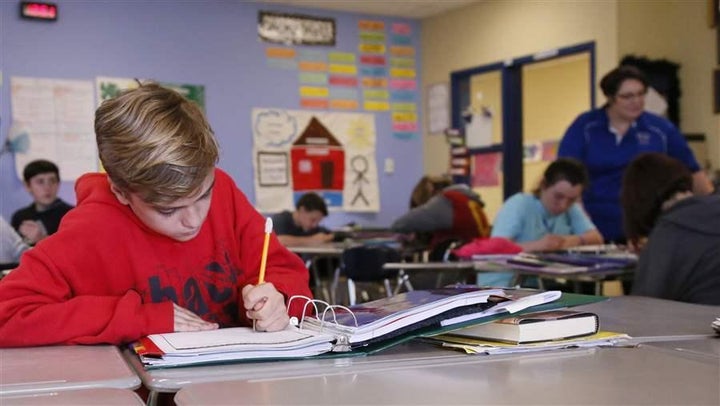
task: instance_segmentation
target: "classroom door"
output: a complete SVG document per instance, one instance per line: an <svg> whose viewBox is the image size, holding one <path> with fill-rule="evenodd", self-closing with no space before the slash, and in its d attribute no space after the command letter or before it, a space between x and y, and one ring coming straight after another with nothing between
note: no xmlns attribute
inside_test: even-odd
<svg viewBox="0 0 720 406"><path fill-rule="evenodd" d="M524 65L522 66L522 92L523 190L528 193L537 186L547 165L556 158L558 144L565 131L578 114L588 110L592 107L592 73L590 51Z"/></svg>
<svg viewBox="0 0 720 406"><path fill-rule="evenodd" d="M501 144L503 139L502 119L503 115L502 104L502 74L501 70L487 72L473 75L470 79L470 104L467 110L476 118L483 117L492 123L489 127L491 133L489 138L492 145ZM477 186L478 176L473 176L473 187L480 195L485 203L485 212L489 219L493 220L504 200L502 171L498 167L501 163L501 152L482 152L472 156L473 164L471 171L476 174L483 173L490 175L484 177L485 181L482 186Z"/></svg>

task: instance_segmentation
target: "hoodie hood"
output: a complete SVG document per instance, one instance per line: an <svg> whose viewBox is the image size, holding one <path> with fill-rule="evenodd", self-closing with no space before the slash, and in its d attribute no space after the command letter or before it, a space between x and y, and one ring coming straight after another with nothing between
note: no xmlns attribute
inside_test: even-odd
<svg viewBox="0 0 720 406"><path fill-rule="evenodd" d="M666 223L708 235L720 235L720 195L715 194L708 196L693 196L680 201L673 206L659 218L658 224Z"/></svg>
<svg viewBox="0 0 720 406"><path fill-rule="evenodd" d="M89 173L81 176L76 182L75 189L78 205L94 202L113 203L118 203L117 199L112 193L107 175L102 173Z"/></svg>

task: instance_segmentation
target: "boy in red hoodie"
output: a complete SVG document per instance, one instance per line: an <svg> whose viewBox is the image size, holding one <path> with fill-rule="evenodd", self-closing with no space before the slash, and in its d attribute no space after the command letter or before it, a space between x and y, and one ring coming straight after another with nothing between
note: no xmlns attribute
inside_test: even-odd
<svg viewBox="0 0 720 406"><path fill-rule="evenodd" d="M299 300L286 310L287 299L294 295L312 296L308 287L308 272L299 258L280 245L274 234L270 240L265 283L258 284L265 220L252 206L226 173L214 167L218 159L218 146L211 129L200 109L177 93L154 84L145 84L102 103L96 112L95 129L100 158L107 174L86 174L76 182L77 207L66 215L58 232L42 241L24 256L18 268L0 282L0 347L64 344L125 343L149 334L201 330L251 324L254 318L258 330L277 331L289 325L289 315L299 316L302 311Z"/></svg>

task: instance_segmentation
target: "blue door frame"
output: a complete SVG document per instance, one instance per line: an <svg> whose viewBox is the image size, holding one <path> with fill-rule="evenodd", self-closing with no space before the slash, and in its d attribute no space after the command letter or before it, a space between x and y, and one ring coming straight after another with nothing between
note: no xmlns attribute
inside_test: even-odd
<svg viewBox="0 0 720 406"><path fill-rule="evenodd" d="M522 69L525 65L581 53L588 52L590 57L590 74L588 80L590 91L590 106L595 106L595 42L589 42L517 58L503 62L494 63L451 73L451 116L453 128L458 129L464 134L464 125L462 115L463 109L470 105L470 80L472 76L493 71L500 71L502 84L503 134L502 143L486 147L469 149L471 155L490 152L502 152L504 181L503 186L504 199L522 190L523 184L523 135L522 120L523 115L522 106ZM467 176L455 176L454 180L459 183L469 183L471 174Z"/></svg>

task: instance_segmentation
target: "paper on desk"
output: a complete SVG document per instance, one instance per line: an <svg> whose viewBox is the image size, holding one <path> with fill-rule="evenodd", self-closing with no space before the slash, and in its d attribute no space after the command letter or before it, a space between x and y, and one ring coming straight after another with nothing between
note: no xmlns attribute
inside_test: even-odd
<svg viewBox="0 0 720 406"><path fill-rule="evenodd" d="M515 289L517 290L508 290L510 300L501 302L490 308L484 311L460 316L443 320L440 325L444 327L468 321L487 317L506 312L511 314L528 308L546 303L552 302L558 299L562 296L562 292L557 290L553 291L540 292L529 290Z"/></svg>
<svg viewBox="0 0 720 406"><path fill-rule="evenodd" d="M571 339L524 344L513 344L494 341L483 340L457 336L443 335L427 338L440 343L444 347L462 350L469 354L484 354L488 355L540 351L568 348L607 346L612 346L620 344L632 338L626 334L606 331L601 331L597 333L589 336Z"/></svg>

